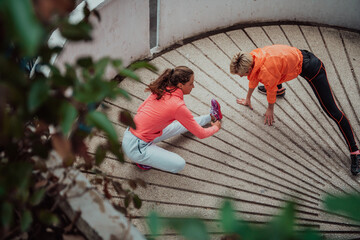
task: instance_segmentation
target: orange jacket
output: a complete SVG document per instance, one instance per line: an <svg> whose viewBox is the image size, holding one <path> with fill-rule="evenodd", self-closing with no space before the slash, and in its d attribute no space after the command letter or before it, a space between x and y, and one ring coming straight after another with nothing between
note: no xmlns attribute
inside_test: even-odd
<svg viewBox="0 0 360 240"><path fill-rule="evenodd" d="M253 68L248 76L249 84L249 88L256 88L260 81L265 87L267 91L267 99L269 103L275 103L276 99L277 85L295 78L301 73L303 57L300 50L294 47L283 45L274 45L270 46L267 46L263 48L258 48L249 53L253 56L254 63Z"/></svg>

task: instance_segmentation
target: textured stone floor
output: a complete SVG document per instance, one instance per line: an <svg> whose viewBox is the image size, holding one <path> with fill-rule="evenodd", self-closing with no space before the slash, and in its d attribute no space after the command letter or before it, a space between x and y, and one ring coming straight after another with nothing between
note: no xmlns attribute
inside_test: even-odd
<svg viewBox="0 0 360 240"><path fill-rule="evenodd" d="M254 91L252 102L254 111L236 104L236 97L246 97L248 80L229 74L229 63L232 56L240 50L250 51L255 48L273 44L286 44L311 51L324 62L332 89L339 107L344 111L351 123L359 144L360 133L360 34L334 28L297 25L268 25L240 29L211 35L166 52L150 61L159 68L159 73L168 68L184 65L193 69L195 73L195 87L190 95L185 96L185 102L195 116L209 113L210 98L215 97L221 104L224 117L221 130L212 137L201 140L188 133L164 142L158 145L182 156L187 162L185 169L177 175L157 170L142 171L126 160L126 164L121 164L109 156L101 168L110 177L124 183L127 179L142 178L148 183L148 188L136 190L144 202L141 209L132 211L134 217L132 221L143 234L148 234L145 218L150 210L155 210L163 216L195 215L207 221L212 228L213 238L220 239L220 230L216 222L219 206L223 197L229 196L233 201L240 217L255 223L262 223L269 220L272 215L278 213L286 200L294 200L298 203L297 212L297 223L299 227L310 226L332 239L360 239L360 226L339 215L330 215L323 210L322 200L326 193L360 192L360 176L354 178L350 173L350 162L347 147L337 127L322 111L310 87L301 77L284 84L287 90L285 97L278 99L275 108L276 123L270 127L263 124L263 118L267 105L266 96ZM138 70L141 82L126 79L120 84L133 96L131 101L120 99L103 102L108 105L111 119L116 125L120 138L126 128L117 121L118 112L123 109L129 109L134 116L138 107L148 94L144 92L145 86L159 76L147 70ZM170 231L165 233L158 239L182 239ZM93 138L89 144L91 152L103 138L99 136ZM113 201L124 201L121 197L114 196Z"/></svg>

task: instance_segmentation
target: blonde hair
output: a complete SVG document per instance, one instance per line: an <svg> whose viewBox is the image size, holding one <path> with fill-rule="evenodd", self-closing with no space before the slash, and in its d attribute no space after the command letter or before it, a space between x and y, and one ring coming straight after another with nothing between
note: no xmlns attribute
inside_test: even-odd
<svg viewBox="0 0 360 240"><path fill-rule="evenodd" d="M233 74L239 74L243 75L247 73L250 69L252 65L253 61L253 58L251 54L250 53L240 52L236 54L235 54L231 61L230 66L230 73Z"/></svg>

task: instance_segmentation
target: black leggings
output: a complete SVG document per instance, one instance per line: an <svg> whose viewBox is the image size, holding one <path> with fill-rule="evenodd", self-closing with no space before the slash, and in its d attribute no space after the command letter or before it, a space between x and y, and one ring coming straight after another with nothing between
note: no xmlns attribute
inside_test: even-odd
<svg viewBox="0 0 360 240"><path fill-rule="evenodd" d="M307 80L314 92L322 108L330 118L334 120L338 126L349 148L350 152L353 152L358 150L350 123L342 111L338 107L335 101L328 81L326 72L325 67L321 61L313 54L305 50L300 50L303 56L303 60L302 71L300 75Z"/></svg>

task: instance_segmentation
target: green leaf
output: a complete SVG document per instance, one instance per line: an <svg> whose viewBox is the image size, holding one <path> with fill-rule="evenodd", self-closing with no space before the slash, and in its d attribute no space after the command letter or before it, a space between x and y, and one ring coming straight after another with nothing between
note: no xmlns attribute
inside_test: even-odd
<svg viewBox="0 0 360 240"><path fill-rule="evenodd" d="M101 21L101 17L99 12L95 9L93 9L92 12L97 18L99 22Z"/></svg>
<svg viewBox="0 0 360 240"><path fill-rule="evenodd" d="M26 232L28 229L29 231L29 229L31 225L33 220L31 212L29 210L25 210L22 215L20 223L20 227L22 232Z"/></svg>
<svg viewBox="0 0 360 240"><path fill-rule="evenodd" d="M49 87L44 79L36 81L32 84L28 97L28 108L30 112L34 112L40 105L46 101L49 95Z"/></svg>
<svg viewBox="0 0 360 240"><path fill-rule="evenodd" d="M65 76L67 80L68 78L69 82L69 83L74 84L78 83L78 80L75 68L72 66L68 64L65 64L66 70L66 72Z"/></svg>
<svg viewBox="0 0 360 240"><path fill-rule="evenodd" d="M32 4L30 0L17 0L15 1L2 1L4 9L3 8L4 13L8 16L10 27L13 31L13 40L17 41L20 45L25 54L29 56L34 56L41 43L44 31L42 27L38 21L33 10Z"/></svg>
<svg viewBox="0 0 360 240"><path fill-rule="evenodd" d="M49 65L50 71L51 69L52 76L61 76L61 72L60 71L57 67L53 65Z"/></svg>
<svg viewBox="0 0 360 240"><path fill-rule="evenodd" d="M57 226L59 223L60 222L58 217L55 214L48 210L41 210L38 214L39 219L42 223L50 226L51 225Z"/></svg>
<svg viewBox="0 0 360 240"><path fill-rule="evenodd" d="M60 108L60 112L61 116L60 124L63 134L65 135L70 131L73 124L78 115L78 113L76 109L73 105L68 102L64 101L66 102L63 102Z"/></svg>
<svg viewBox="0 0 360 240"><path fill-rule="evenodd" d="M188 218L184 219L181 218L177 219L167 219L166 225L168 225L174 229L178 232L183 236L188 239L206 240L210 239L205 225L204 222L198 219L192 218Z"/></svg>
<svg viewBox="0 0 360 240"><path fill-rule="evenodd" d="M138 196L139 195L134 194L132 201L133 199L133 203L136 209L140 209L142 205L142 201L141 200Z"/></svg>
<svg viewBox="0 0 360 240"><path fill-rule="evenodd" d="M4 184L0 184L0 199L1 199L5 196L6 192ZM4 160L9 161L6 159L6 158L2 160Z"/></svg>
<svg viewBox="0 0 360 240"><path fill-rule="evenodd" d="M74 97L79 101L85 103L89 103L100 102L104 100L107 97L113 98L115 94L113 89L115 84L111 82L106 82L95 78L90 81L84 84L79 85L75 90L74 93Z"/></svg>
<svg viewBox="0 0 360 240"><path fill-rule="evenodd" d="M83 21L80 22L76 24L72 24L67 22L62 23L59 29L62 36L70 40L76 41L85 40L90 40L92 39L90 34L92 29L92 27L90 23Z"/></svg>
<svg viewBox="0 0 360 240"><path fill-rule="evenodd" d="M1 222L3 226L7 226L6 227L11 225L13 217L13 205L11 203L7 202L3 202L1 206L1 212L0 210L1 216Z"/></svg>
<svg viewBox="0 0 360 240"><path fill-rule="evenodd" d="M140 81L139 77L131 70L127 69L122 69L119 73L119 75L126 77L128 77L138 81Z"/></svg>
<svg viewBox="0 0 360 240"><path fill-rule="evenodd" d="M358 222L360 222L360 194L343 194L345 195L333 196L328 195L324 200L325 206L328 210L334 213L342 213Z"/></svg>
<svg viewBox="0 0 360 240"><path fill-rule="evenodd" d="M131 128L136 129L136 127L135 122L134 122L132 117L129 111L125 110L123 111L121 111L119 117L119 121L124 124L131 127Z"/></svg>
<svg viewBox="0 0 360 240"><path fill-rule="evenodd" d="M116 60L112 60L112 65L116 68L120 68L122 65L122 60L118 59L114 59Z"/></svg>
<svg viewBox="0 0 360 240"><path fill-rule="evenodd" d="M39 54L41 57L40 63L42 64L46 64L50 66L52 66L53 65L49 64L51 59L54 54L57 54L61 52L62 51L62 47L57 47L51 48L46 45L47 46L43 46L40 51Z"/></svg>
<svg viewBox="0 0 360 240"><path fill-rule="evenodd" d="M29 202L32 206L35 206L39 204L43 199L45 195L46 190L43 188L41 188L34 192L32 196L30 197Z"/></svg>
<svg viewBox="0 0 360 240"><path fill-rule="evenodd" d="M92 66L93 64L92 58L90 57L81 57L83 58L79 58L76 63L78 63L76 64L84 68L88 68Z"/></svg>
<svg viewBox="0 0 360 240"><path fill-rule="evenodd" d="M298 233L298 237L295 239L304 240L323 240L323 238L320 234L320 233L314 230L310 229L306 229L305 231L301 232Z"/></svg>
<svg viewBox="0 0 360 240"><path fill-rule="evenodd" d="M33 165L27 162L11 162L7 164L7 167L5 170L7 170L3 173L7 176L7 181L8 187L12 188L17 191L15 191L15 197L19 200L23 202L25 202L27 199L29 195L29 187L31 180L32 166Z"/></svg>
<svg viewBox="0 0 360 240"><path fill-rule="evenodd" d="M129 69L133 71L137 69L144 68L148 69L154 72L158 71L157 67L145 61L138 61L140 62L136 62L130 65L128 68Z"/></svg>
<svg viewBox="0 0 360 240"><path fill-rule="evenodd" d="M124 199L124 204L126 208L128 208L131 200L131 195L126 195Z"/></svg>
<svg viewBox="0 0 360 240"><path fill-rule="evenodd" d="M20 112L17 113L5 112L2 119L3 122L2 131L3 136L11 136L15 139L18 139L23 138L24 134L24 125L22 121L23 117L22 113ZM26 106L22 106L23 109Z"/></svg>
<svg viewBox="0 0 360 240"><path fill-rule="evenodd" d="M95 153L95 164L98 166L100 166L104 159L105 159L106 155L106 151L103 146L98 146Z"/></svg>
<svg viewBox="0 0 360 240"><path fill-rule="evenodd" d="M230 201L228 200L226 200L223 204L221 208L221 209L220 219L222 224L223 230L227 233L231 233L229 234L236 232L237 222L235 218L234 210Z"/></svg>
<svg viewBox="0 0 360 240"><path fill-rule="evenodd" d="M52 86L56 88L60 87L61 88L65 88L68 86L73 85L73 81L69 78L67 77L63 77L59 69L56 67L52 65L49 65L51 72L49 79L52 82Z"/></svg>
<svg viewBox="0 0 360 240"><path fill-rule="evenodd" d="M147 223L149 227L151 234L154 236L158 235L160 233L161 221L156 212L151 212L148 217L147 219Z"/></svg>
<svg viewBox="0 0 360 240"><path fill-rule="evenodd" d="M295 220L295 203L293 202L287 202L286 206L284 208L279 216L276 216L267 224L265 232L265 236L269 239L289 239L293 238L295 234L294 230Z"/></svg>
<svg viewBox="0 0 360 240"><path fill-rule="evenodd" d="M98 61L94 64L95 66L95 76L98 77L102 77L104 75L106 68L108 65L110 61L111 60L107 57L103 58Z"/></svg>
<svg viewBox="0 0 360 240"><path fill-rule="evenodd" d="M56 46L52 48L50 48L52 52L57 54L61 52L63 49L63 47Z"/></svg>
<svg viewBox="0 0 360 240"><path fill-rule="evenodd" d="M85 2L85 5L83 9L84 17L85 18L87 19L88 18L90 14L90 10L89 10L87 2Z"/></svg>
<svg viewBox="0 0 360 240"><path fill-rule="evenodd" d="M95 111L91 111L93 112L89 112L86 116L86 120L87 124L96 126L98 128L106 133L109 138L112 142L118 142L118 137L113 125L112 124L107 117L107 116L102 113Z"/></svg>

